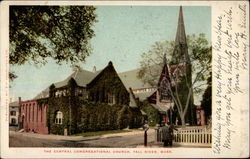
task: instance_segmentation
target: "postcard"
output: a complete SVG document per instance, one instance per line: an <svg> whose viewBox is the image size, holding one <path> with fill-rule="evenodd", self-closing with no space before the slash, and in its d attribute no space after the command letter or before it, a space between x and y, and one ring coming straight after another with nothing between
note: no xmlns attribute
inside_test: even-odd
<svg viewBox="0 0 250 159"><path fill-rule="evenodd" d="M214 158L237 157L242 158L249 157L249 3L245 1L2 1L1 6L1 119L1 143L0 150L1 158L181 158Z"/></svg>

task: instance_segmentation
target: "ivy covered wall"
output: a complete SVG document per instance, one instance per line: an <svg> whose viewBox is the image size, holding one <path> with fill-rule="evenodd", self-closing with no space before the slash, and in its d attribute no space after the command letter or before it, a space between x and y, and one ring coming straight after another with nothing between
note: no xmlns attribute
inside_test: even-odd
<svg viewBox="0 0 250 159"><path fill-rule="evenodd" d="M50 98L48 101L48 119L48 123L49 133L55 134L59 134L63 135L64 133L64 129L68 129L69 131L70 121L70 110L69 112L70 106L69 97L62 97L58 98ZM63 115L62 124L56 124L55 121L56 113L57 111L61 111Z"/></svg>
<svg viewBox="0 0 250 159"><path fill-rule="evenodd" d="M126 105L120 105L118 104L110 105L106 103L100 103L90 102L86 100L81 99L78 97L62 97L58 98L50 98L48 104L49 102L48 121L48 125L50 133L64 135L64 129L68 129L68 134L72 134L91 131L111 130L127 128L137 128L142 126L143 118L142 114L138 108L132 108ZM55 112L59 110L63 113L63 117L62 124L55 124ZM71 111L71 116L69 115Z"/></svg>
<svg viewBox="0 0 250 159"><path fill-rule="evenodd" d="M78 126L81 131L83 132L92 131L111 130L127 128L127 127L132 128L137 128L142 126L142 122L143 118L141 112L130 107L126 105L121 105L117 104L111 105L104 103L99 103L89 102L85 100L80 101L81 104L80 109L80 116L81 118Z"/></svg>
<svg viewBox="0 0 250 159"><path fill-rule="evenodd" d="M142 126L143 122L143 117L139 108L135 108L129 107L129 94L116 72L111 62L110 62L107 67L102 70L87 86L88 95L88 99L80 97L75 94L77 88L79 87L74 79L72 78L68 81L67 90L68 94L65 96L55 96L55 92L61 88L57 88L52 84L50 88L50 96L47 101L48 103L48 119L47 126L48 124L49 133L63 135L66 128L68 133L68 134L83 133L81 132L93 131L110 130L127 128L137 128ZM58 111L62 112L63 116L62 123L55 123L56 112ZM112 104L108 103L108 94L112 94L115 101L116 102Z"/></svg>
<svg viewBox="0 0 250 159"><path fill-rule="evenodd" d="M112 62L109 62L108 66L106 67L87 85L87 89L89 93L89 100L92 101L97 102L108 103L108 95L110 94L114 95L115 100L115 104L121 104L128 105L129 103L129 94L127 90L120 79L115 70L113 66Z"/></svg>

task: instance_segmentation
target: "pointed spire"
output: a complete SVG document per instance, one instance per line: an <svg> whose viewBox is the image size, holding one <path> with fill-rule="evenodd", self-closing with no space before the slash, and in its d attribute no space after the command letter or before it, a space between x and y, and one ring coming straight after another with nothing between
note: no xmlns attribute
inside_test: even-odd
<svg viewBox="0 0 250 159"><path fill-rule="evenodd" d="M164 53L163 62L164 66L165 65L167 64L166 53Z"/></svg>
<svg viewBox="0 0 250 159"><path fill-rule="evenodd" d="M177 29L175 43L174 54L178 54L177 55L173 60L174 63L178 63L178 59L179 60L182 60L180 62L190 63L190 59L188 53L188 49L186 37L184 22L183 12L182 10L182 6L180 6L179 12L179 16Z"/></svg>
<svg viewBox="0 0 250 159"><path fill-rule="evenodd" d="M169 69L167 62L166 53L164 53L163 58L163 67L162 74L165 78L169 79L170 74ZM159 79L162 80L162 78Z"/></svg>
<svg viewBox="0 0 250 159"><path fill-rule="evenodd" d="M184 24L184 20L183 15L182 6L180 6L179 12L179 16L177 30L175 42L176 45L181 44L185 44L187 43L186 40L185 28Z"/></svg>
<svg viewBox="0 0 250 159"><path fill-rule="evenodd" d="M169 72L170 74L169 69L167 62L166 53L164 53L163 60L163 72L165 72L165 76L168 77L169 77Z"/></svg>

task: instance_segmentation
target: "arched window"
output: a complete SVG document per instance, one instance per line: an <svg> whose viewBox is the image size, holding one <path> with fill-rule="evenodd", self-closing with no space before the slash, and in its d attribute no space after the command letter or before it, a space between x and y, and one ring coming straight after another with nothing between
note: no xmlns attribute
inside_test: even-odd
<svg viewBox="0 0 250 159"><path fill-rule="evenodd" d="M160 89L159 87L160 93L160 100L168 100L169 96L168 93L169 85L166 77L163 77L162 81L160 83Z"/></svg>
<svg viewBox="0 0 250 159"><path fill-rule="evenodd" d="M61 111L56 111L55 116L55 123L58 124L62 124L63 114Z"/></svg>

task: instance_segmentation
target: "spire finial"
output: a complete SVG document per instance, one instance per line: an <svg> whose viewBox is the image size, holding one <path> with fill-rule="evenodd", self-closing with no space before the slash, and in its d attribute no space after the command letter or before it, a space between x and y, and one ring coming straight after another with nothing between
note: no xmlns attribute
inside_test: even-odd
<svg viewBox="0 0 250 159"><path fill-rule="evenodd" d="M113 65L112 61L109 61L108 65Z"/></svg>

